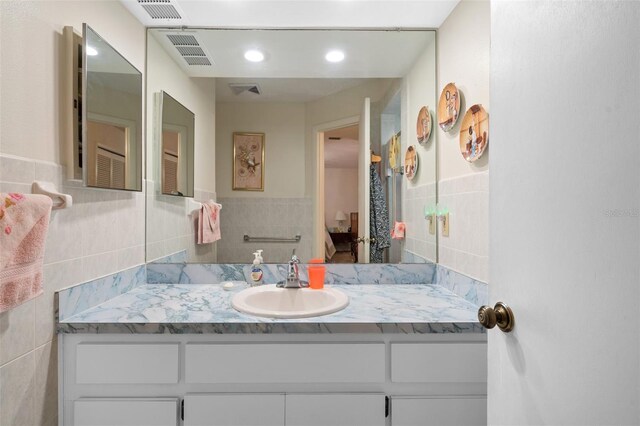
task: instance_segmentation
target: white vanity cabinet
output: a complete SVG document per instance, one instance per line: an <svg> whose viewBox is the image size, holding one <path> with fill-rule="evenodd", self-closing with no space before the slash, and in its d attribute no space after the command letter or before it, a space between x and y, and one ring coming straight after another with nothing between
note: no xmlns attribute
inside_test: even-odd
<svg viewBox="0 0 640 426"><path fill-rule="evenodd" d="M248 426L252 425L271 426L283 426L285 422L285 394L187 394L184 399L184 426Z"/></svg>
<svg viewBox="0 0 640 426"><path fill-rule="evenodd" d="M392 426L481 426L487 424L487 402L486 397L462 397L394 397L391 404L392 420Z"/></svg>
<svg viewBox="0 0 640 426"><path fill-rule="evenodd" d="M386 426L385 394L353 394L329 393L327 394L187 394L184 400L184 426L334 426Z"/></svg>
<svg viewBox="0 0 640 426"><path fill-rule="evenodd" d="M179 423L178 412L178 398L173 398L87 398L73 401L74 422L79 425L88 426L175 426Z"/></svg>
<svg viewBox="0 0 640 426"><path fill-rule="evenodd" d="M379 334L320 333L316 334L203 334L196 335L112 334L60 334L60 366L61 426L174 426L409 426L486 424L486 334L467 333L435 334Z"/></svg>

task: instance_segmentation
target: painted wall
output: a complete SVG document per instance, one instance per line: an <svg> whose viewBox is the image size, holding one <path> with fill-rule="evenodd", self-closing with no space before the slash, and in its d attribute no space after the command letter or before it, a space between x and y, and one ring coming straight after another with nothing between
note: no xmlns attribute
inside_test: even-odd
<svg viewBox="0 0 640 426"><path fill-rule="evenodd" d="M436 88L436 43L435 39L426 46L424 51L402 81L401 90L401 140L400 163L404 165L404 157L408 147L414 146L418 155L419 167L413 180L409 181L405 176L397 176L402 182L402 220L406 225L406 232L403 247L402 261L412 261L413 254L435 263L437 250L435 233L431 235L428 230L428 224L423 213L425 208L434 209L436 197L436 139L433 133L427 142L421 144L417 142L416 129L417 115L423 106L427 106L430 111L434 111Z"/></svg>
<svg viewBox="0 0 640 426"><path fill-rule="evenodd" d="M63 105L61 89L64 65L63 26L71 25L80 32L84 21L88 23L139 70L145 73L145 29L118 1L62 2L1 1L0 5L1 73L0 94L0 191L29 192L34 179L54 181L61 190L73 195L73 208L66 210L55 211L51 218L44 259L44 294L0 316L0 425L57 425L57 345L54 332L53 294L55 290L144 263L144 193L85 189L73 183L63 184L62 155L63 118L70 105Z"/></svg>
<svg viewBox="0 0 640 426"><path fill-rule="evenodd" d="M358 212L358 183L357 168L325 168L325 223L329 228L338 227L339 223L335 220L336 212L340 210L346 215L347 219L342 224L346 227L350 226L350 212Z"/></svg>
<svg viewBox="0 0 640 426"><path fill-rule="evenodd" d="M467 162L460 153L459 144L460 125L465 111L473 104L482 104L491 117L489 90L490 38L490 1L480 1L462 0L438 30L438 99L443 88L450 82L455 82L461 94L461 111L458 121L452 130L445 132L436 125L438 150L438 203L441 210L448 211L450 215L450 233L448 237L438 235L438 263L446 267L484 282L488 282L488 239L489 161L491 141L483 156L474 163Z"/></svg>
<svg viewBox="0 0 640 426"><path fill-rule="evenodd" d="M304 189L308 175L305 169L305 147L304 143L305 125L305 103L218 103L216 111L217 117L216 178L218 199L223 206L221 214L221 227L222 239L218 243L218 262L241 262L250 263L253 259L252 253L258 249L264 249L263 259L269 263L289 261L293 247L301 259L306 260L311 257L311 200L305 197ZM265 133L265 191L232 191L233 132L248 132ZM244 234L256 237L267 237L290 238L297 234L302 236L300 243L247 243L243 241Z"/></svg>
<svg viewBox="0 0 640 426"><path fill-rule="evenodd" d="M640 5L636 2L491 2L491 85L492 117L490 219L490 301L505 300L516 314L515 332L506 334L494 331L488 332L488 424L640 425L640 274L640 169L637 162L640 155L640 52L636 41L640 39Z"/></svg>
<svg viewBox="0 0 640 426"><path fill-rule="evenodd" d="M161 194L160 162L161 142L158 124L161 119L159 115L158 100L159 93L163 90L195 114L194 163L194 199L200 201L215 200L215 165L216 151L215 79L189 78L160 45L152 34L147 37L147 134L149 138L147 145L147 167L149 171L147 175L147 260L151 261L187 249L187 259L192 262L211 262L216 260L216 244L196 245L194 217L189 214L191 209L185 198L165 195Z"/></svg>
<svg viewBox="0 0 640 426"><path fill-rule="evenodd" d="M216 110L217 118L216 137L217 141L215 169L216 177L216 191L219 197L263 198L268 197L301 197L305 195L305 185L307 178L305 167L305 103L219 103ZM248 132L265 133L265 180L264 191L232 191L233 157L233 132Z"/></svg>

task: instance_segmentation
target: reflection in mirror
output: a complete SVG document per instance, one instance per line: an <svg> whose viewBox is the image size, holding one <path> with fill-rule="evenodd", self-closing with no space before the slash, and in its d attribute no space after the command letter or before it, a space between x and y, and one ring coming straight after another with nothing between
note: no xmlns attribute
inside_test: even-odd
<svg viewBox="0 0 640 426"><path fill-rule="evenodd" d="M194 141L195 119L194 114L163 90L161 94L161 165L161 186L163 194L180 196L193 197L193 183Z"/></svg>
<svg viewBox="0 0 640 426"><path fill-rule="evenodd" d="M193 236L183 232L180 245L168 241L175 229L194 229L194 224L184 206L180 215L173 205L148 196L149 212L159 212L147 218L148 237L147 261L185 261L190 262L251 263L254 251L262 249L265 263L287 262L294 247L303 262L319 257L331 262L436 262L436 235L430 233L423 212L426 207L436 208L436 145L433 137L418 144L415 122L422 107L436 108L435 31L264 30L148 29L148 92L157 88L156 78L169 69L188 84L165 89L181 100L185 92L215 113L214 137L196 138L195 150L213 150L211 157L195 157L195 198L204 201L197 188L205 188L222 207L220 218L222 240L215 243L207 259L197 254L205 247L196 245ZM264 191L234 190L233 133L264 133ZM408 181L403 173L405 151L412 144L420 162L413 180ZM258 47L265 52L263 63L255 63L244 60L244 46ZM343 61L335 64L324 59L328 49L339 45L346 55ZM187 86L197 84L211 83L215 93L192 93ZM406 226L406 235L396 240L389 237L396 221ZM206 59L195 62L189 54L196 44ZM372 184L380 197L375 197L378 206L371 205ZM372 210L383 208L383 216L372 214ZM389 151L393 143L395 155L390 159Z"/></svg>
<svg viewBox="0 0 640 426"><path fill-rule="evenodd" d="M83 69L84 98L82 102L82 166L85 186L115 189L141 191L142 187L142 74L95 32L88 25L84 24L83 31L85 67Z"/></svg>

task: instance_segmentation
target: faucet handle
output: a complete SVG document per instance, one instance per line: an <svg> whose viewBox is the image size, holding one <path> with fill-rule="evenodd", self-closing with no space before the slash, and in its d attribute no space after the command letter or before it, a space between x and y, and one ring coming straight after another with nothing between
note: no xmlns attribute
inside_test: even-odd
<svg viewBox="0 0 640 426"><path fill-rule="evenodd" d="M294 262L299 263L299 259L295 253L296 249L294 248L292 252L292 254L291 261Z"/></svg>

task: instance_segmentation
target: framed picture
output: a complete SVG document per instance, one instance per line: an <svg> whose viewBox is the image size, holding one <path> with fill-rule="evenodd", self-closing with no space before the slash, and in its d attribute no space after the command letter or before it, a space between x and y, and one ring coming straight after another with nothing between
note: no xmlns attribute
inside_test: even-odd
<svg viewBox="0 0 640 426"><path fill-rule="evenodd" d="M264 191L264 171L265 149L265 133L233 132L233 190Z"/></svg>

